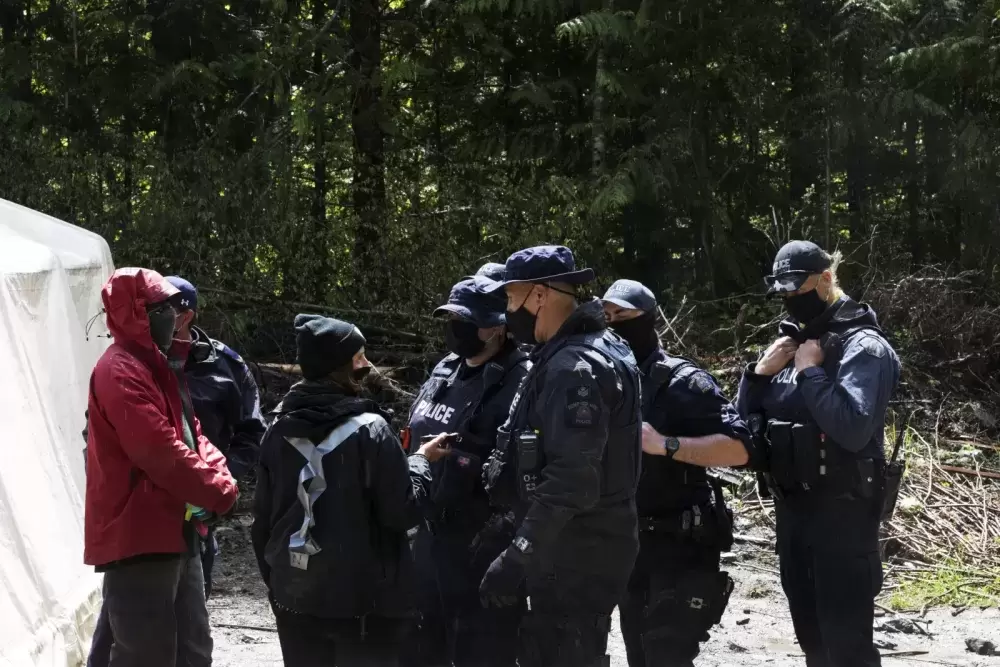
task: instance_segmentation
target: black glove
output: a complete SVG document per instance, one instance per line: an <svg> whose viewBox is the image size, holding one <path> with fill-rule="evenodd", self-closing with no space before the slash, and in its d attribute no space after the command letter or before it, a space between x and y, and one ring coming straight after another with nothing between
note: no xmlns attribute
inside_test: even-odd
<svg viewBox="0 0 1000 667"><path fill-rule="evenodd" d="M524 580L527 557L522 551L511 545L492 562L483 578L479 588L481 601L484 607L507 607L517 605L522 595L522 584Z"/></svg>

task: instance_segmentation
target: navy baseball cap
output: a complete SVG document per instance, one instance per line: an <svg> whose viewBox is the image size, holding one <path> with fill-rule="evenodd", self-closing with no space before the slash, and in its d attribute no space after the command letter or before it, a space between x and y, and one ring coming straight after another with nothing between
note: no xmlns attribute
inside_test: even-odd
<svg viewBox="0 0 1000 667"><path fill-rule="evenodd" d="M503 281L505 276L505 266L506 265L494 262L488 262L480 267L475 274L477 276L482 276L494 281Z"/></svg>
<svg viewBox="0 0 1000 667"><path fill-rule="evenodd" d="M512 254L506 261L504 281L494 283L489 289L494 291L512 284L525 283L539 283L560 282L572 285L580 285L593 281L595 274L592 268L577 269L572 251L564 246L547 245L523 249Z"/></svg>
<svg viewBox="0 0 1000 667"><path fill-rule="evenodd" d="M504 299L491 290L498 283L482 276L476 276L464 279L452 287L447 303L434 310L434 315L439 315L445 313L453 313L464 319L472 322L480 328L488 328L504 325L506 320L505 316L506 304Z"/></svg>
<svg viewBox="0 0 1000 667"><path fill-rule="evenodd" d="M765 282L768 296L784 293L790 293L799 290L810 276L821 273L832 266L832 257L817 245L808 241L795 240L785 244L777 253L772 270L772 274L765 277Z"/></svg>
<svg viewBox="0 0 1000 667"><path fill-rule="evenodd" d="M198 298L198 293L196 288L188 281L178 276L169 276L165 279L178 290L178 293L172 300L176 308L180 310L197 310Z"/></svg>
<svg viewBox="0 0 1000 667"><path fill-rule="evenodd" d="M645 313L654 311L657 305L656 299L652 292L644 284L632 280L622 279L617 281L610 287L602 298L602 301L614 304L622 308L639 310Z"/></svg>

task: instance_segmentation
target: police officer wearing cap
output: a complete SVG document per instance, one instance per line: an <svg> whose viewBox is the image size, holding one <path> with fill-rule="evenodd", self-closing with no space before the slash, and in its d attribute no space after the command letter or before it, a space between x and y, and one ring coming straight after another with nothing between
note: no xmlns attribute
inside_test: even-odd
<svg viewBox="0 0 1000 667"><path fill-rule="evenodd" d="M498 434L497 448L484 470L492 503L514 510L517 528L513 542L492 562L479 588L485 605L515 604L526 593L529 607L520 629L519 666L524 667L596 667L610 664L606 651L612 610L624 594L638 548L635 496L641 450L641 416L639 376L632 353L619 337L608 331L600 300L579 303L575 289L595 278L591 269L577 269L571 250L562 246L543 246L517 251L506 262L504 287L507 298L506 324L517 340L536 345L531 355L533 365L512 404L509 418Z"/></svg>
<svg viewBox="0 0 1000 667"><path fill-rule="evenodd" d="M768 294L781 298L789 318L780 324L780 336L743 375L736 404L767 457L755 462L776 502L776 533L782 580L798 641L810 666L837 667L868 667L880 665L879 653L873 645L874 600L883 583L878 541L885 464L884 429L887 406L899 382L900 364L869 306L856 302L840 290L836 276L838 259L809 241L792 241L781 248L774 261L773 274L767 277Z"/></svg>
<svg viewBox="0 0 1000 667"><path fill-rule="evenodd" d="M707 474L706 468L716 466L743 466L753 445L748 429L713 377L688 360L666 354L656 332L656 300L650 289L633 280L618 280L602 298L610 326L629 343L638 361L642 375L643 433L642 471L636 501L639 515L640 551L626 594L620 606L620 621L630 667L690 667L711 627L720 621L733 585L728 573L720 572L720 555L732 546L732 518L723 501L721 485Z"/></svg>
<svg viewBox="0 0 1000 667"><path fill-rule="evenodd" d="M450 353L436 366L412 405L404 440L415 444L441 434L449 434L450 454L434 465L432 491L424 510L425 521L415 538L414 549L421 592L418 602L422 625L406 662L413 665L498 666L515 666L520 607L482 608L478 587L487 567L506 545L491 539L477 539L493 513L481 477L483 464L495 447L497 431L507 417L514 395L529 368L528 358L506 336L503 295L486 292L491 280L479 276L462 280L452 288L448 301L434 312L447 317L444 323L445 341Z"/></svg>
<svg viewBox="0 0 1000 667"><path fill-rule="evenodd" d="M475 275L484 277L494 281L503 282L505 270L505 265L503 264L493 262L484 263L477 271Z"/></svg>

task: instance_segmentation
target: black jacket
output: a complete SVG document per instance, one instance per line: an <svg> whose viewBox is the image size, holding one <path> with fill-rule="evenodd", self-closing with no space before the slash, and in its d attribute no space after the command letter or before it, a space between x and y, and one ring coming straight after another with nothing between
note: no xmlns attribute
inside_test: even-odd
<svg viewBox="0 0 1000 667"><path fill-rule="evenodd" d="M339 387L329 383L303 381L294 386L275 410L275 420L264 437L254 506L253 543L261 573L275 601L294 612L337 619L371 614L394 617L407 615L411 608L411 564L406 532L420 520L419 498L427 493L430 482L429 463L421 456L406 457L386 418L372 401L345 395ZM320 551L310 556L305 570L294 566L289 540L302 529L306 511L298 496L300 475L309 465L298 447L333 442L327 439L341 425L350 433L339 446L320 458L326 487L313 503L314 525L308 534ZM302 488L315 491L318 476L306 481Z"/></svg>
<svg viewBox="0 0 1000 667"><path fill-rule="evenodd" d="M670 356L661 347L641 363L644 420L662 434L677 437L696 437L719 434L742 441L749 454L753 452L752 438L746 425L731 402L726 398L714 377L690 361ZM642 454L642 470L636 504L641 517L665 517L692 506L707 504L713 496L706 469L676 461L667 457Z"/></svg>
<svg viewBox="0 0 1000 667"><path fill-rule="evenodd" d="M192 329L193 342L184 369L195 412L201 424L203 433L227 458L227 465L232 475L238 480L256 465L260 442L266 428L260 410L258 387L250 371L240 355L221 342L211 338L202 330L196 327Z"/></svg>
<svg viewBox="0 0 1000 667"><path fill-rule="evenodd" d="M529 367L528 356L512 344L508 344L488 363L476 368L469 368L462 359L453 354L448 355L433 370L430 378L421 388L410 412L409 421L410 436L415 447L421 438L447 432L458 432L461 439L453 445L454 454L434 464L432 492L427 518L443 530L465 532L472 539L492 513L489 500L481 481L482 466L495 447L497 430L508 418L512 401Z"/></svg>
<svg viewBox="0 0 1000 667"><path fill-rule="evenodd" d="M634 502L641 449L640 377L632 354L625 342L608 330L600 301L582 304L553 338L531 352L533 366L512 406L510 422L505 427L517 441L517 433L537 433L539 444L537 483L517 509L520 520L516 542L533 544L532 568L542 571L563 567L608 578L627 578L638 551L637 516ZM512 454L518 451L518 445L511 441Z"/></svg>

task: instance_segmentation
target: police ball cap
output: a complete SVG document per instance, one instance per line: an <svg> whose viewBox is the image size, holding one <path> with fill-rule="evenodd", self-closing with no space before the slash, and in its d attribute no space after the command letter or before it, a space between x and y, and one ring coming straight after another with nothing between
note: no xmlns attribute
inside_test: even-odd
<svg viewBox="0 0 1000 667"><path fill-rule="evenodd" d="M771 274L765 278L769 296L778 293L796 292L808 280L809 276L823 272L832 267L833 263L832 256L813 242L801 240L787 242L778 252L774 261Z"/></svg>
<svg viewBox="0 0 1000 667"><path fill-rule="evenodd" d="M475 275L485 277L493 281L503 281L505 274L505 265L500 263L492 262L488 262L480 267L477 271Z"/></svg>
<svg viewBox="0 0 1000 667"><path fill-rule="evenodd" d="M612 284L602 298L602 301L614 304L622 308L637 310L647 313L656 310L657 302L653 292L640 282L626 279L621 279Z"/></svg>
<svg viewBox="0 0 1000 667"><path fill-rule="evenodd" d="M490 328L503 325L505 321L506 302L496 291L489 291L496 282L482 275L464 279L453 286L450 292L448 302L435 310L433 315L440 315L446 313L453 313L466 320L473 322L478 328Z"/></svg>
<svg viewBox="0 0 1000 667"><path fill-rule="evenodd" d="M345 366L349 363L357 352L363 348L366 342L365 338L354 324L316 314L300 314L295 317L294 326L296 332L297 360L304 378L312 380L320 379Z"/></svg>
<svg viewBox="0 0 1000 667"><path fill-rule="evenodd" d="M495 283L489 290L494 291L512 284L525 283L545 283L558 282L574 285L582 285L590 282L596 277L592 268L577 269L572 251L568 247L557 245L545 245L518 250L506 260L504 281Z"/></svg>

